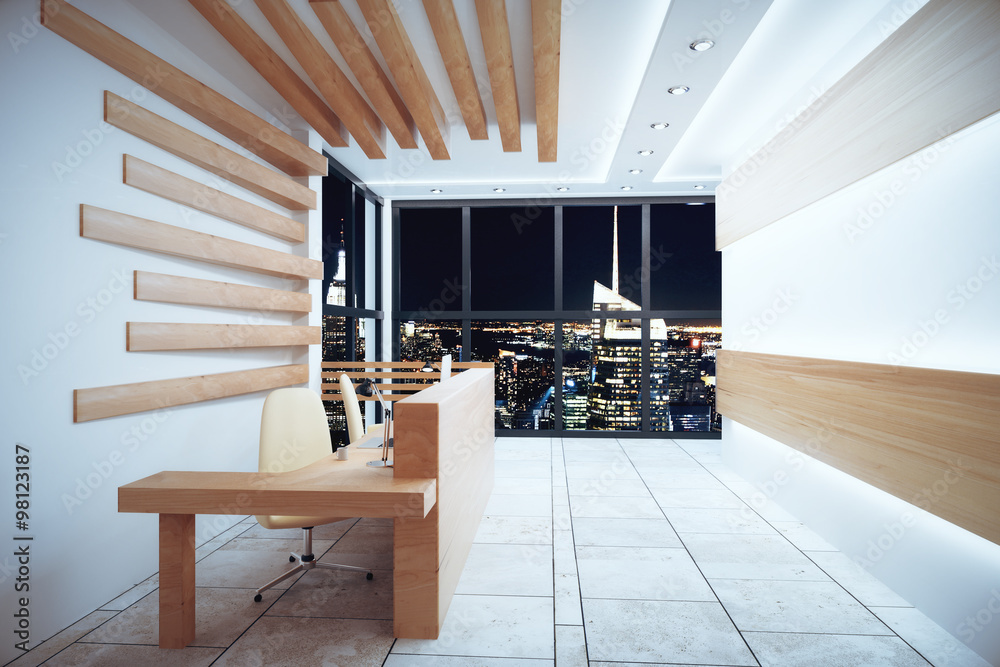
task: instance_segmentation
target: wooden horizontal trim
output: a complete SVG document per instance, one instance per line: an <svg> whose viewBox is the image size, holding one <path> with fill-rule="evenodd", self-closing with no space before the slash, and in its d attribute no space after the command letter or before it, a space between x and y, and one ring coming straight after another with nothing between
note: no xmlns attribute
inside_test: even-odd
<svg viewBox="0 0 1000 667"><path fill-rule="evenodd" d="M249 370L83 389L74 390L74 422L79 423L99 419L154 410L261 391L309 382L308 364L278 366Z"/></svg>
<svg viewBox="0 0 1000 667"><path fill-rule="evenodd" d="M84 204L81 208L80 235L87 238L206 262L289 279L320 279L324 276L322 262L170 225Z"/></svg>
<svg viewBox="0 0 1000 667"><path fill-rule="evenodd" d="M363 379L367 378L380 379L401 379L416 380L430 378L439 378L441 374L440 371L428 372L421 372L417 370L411 371L396 372L388 371L352 371L347 370L335 372L324 371L321 377L335 379L339 378L341 374L345 374L352 379Z"/></svg>
<svg viewBox="0 0 1000 667"><path fill-rule="evenodd" d="M316 209L317 199L315 192L287 177L222 146L202 137L198 134L141 107L109 91L105 91L105 121L194 164L289 209L296 210Z"/></svg>
<svg viewBox="0 0 1000 667"><path fill-rule="evenodd" d="M1000 4L992 0L953 1L931 0L806 109L736 171L723 180L717 190L716 246L720 249L879 170L944 139L950 135L1000 110Z"/></svg>
<svg viewBox="0 0 1000 667"><path fill-rule="evenodd" d="M312 345L322 343L322 329L318 326L257 325L183 323L126 322L126 351L151 351L258 347Z"/></svg>
<svg viewBox="0 0 1000 667"><path fill-rule="evenodd" d="M327 161L324 156L155 55L144 49L63 0L42 0L41 22L44 26L121 73L135 81L291 176L327 175Z"/></svg>
<svg viewBox="0 0 1000 667"><path fill-rule="evenodd" d="M322 368L327 369L346 369L355 368L378 369L382 368L391 369L401 369L405 368L416 369L422 368L425 363L424 361L370 362L362 362L322 362ZM492 368L493 362L452 362L453 369Z"/></svg>
<svg viewBox="0 0 1000 667"><path fill-rule="evenodd" d="M225 0L188 0L215 29L271 86L295 111L333 147L347 147L348 137L339 119L323 101L242 18Z"/></svg>
<svg viewBox="0 0 1000 667"><path fill-rule="evenodd" d="M273 311L307 313L312 311L312 297L308 293L294 292L230 283L148 272L136 270L134 274L134 298L138 300L164 302L180 304L244 309L269 312Z"/></svg>
<svg viewBox="0 0 1000 667"><path fill-rule="evenodd" d="M719 350L717 361L717 407L720 413L751 428L996 543L1000 544L1000 431L996 428L1000 409L1000 375L885 365Z"/></svg>
<svg viewBox="0 0 1000 667"><path fill-rule="evenodd" d="M123 179L126 184L192 208L291 242L300 243L305 240L305 224L246 201L234 196L126 154L123 163Z"/></svg>

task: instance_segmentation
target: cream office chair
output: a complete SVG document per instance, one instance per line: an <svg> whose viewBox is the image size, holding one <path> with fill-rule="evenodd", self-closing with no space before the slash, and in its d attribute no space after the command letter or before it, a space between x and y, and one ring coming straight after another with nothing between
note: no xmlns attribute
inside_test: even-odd
<svg viewBox="0 0 1000 667"><path fill-rule="evenodd" d="M325 410L321 398L309 388L282 388L271 392L265 401L262 413L259 449L259 472L281 472L299 469L332 453L332 443ZM296 566L258 589L254 598L257 602L261 601L263 592L297 573L315 568L354 570L367 573L367 580L373 579L373 573L368 569L352 566L316 562L312 547L312 527L340 521L345 518L332 514L323 516L256 516L257 521L264 527L270 529L303 528L303 554L292 553L289 558Z"/></svg>
<svg viewBox="0 0 1000 667"><path fill-rule="evenodd" d="M353 382L346 373L342 373L339 378L339 384L342 396L345 414L347 419L349 443L354 443L366 434L365 428L356 391ZM383 428L382 424L373 425L370 430L374 431ZM369 446L376 449L381 443L373 443Z"/></svg>

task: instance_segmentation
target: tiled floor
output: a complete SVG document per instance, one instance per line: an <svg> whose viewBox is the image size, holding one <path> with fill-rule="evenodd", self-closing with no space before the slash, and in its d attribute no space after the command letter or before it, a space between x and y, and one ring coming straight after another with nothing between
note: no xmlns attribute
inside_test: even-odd
<svg viewBox="0 0 1000 667"><path fill-rule="evenodd" d="M500 438L497 442L496 485L440 637L436 640L393 639L391 632L392 525L388 520L353 520L316 529L315 548L325 561L367 565L376 573L371 583L357 573L314 570L265 594L262 604L252 602L253 589L289 566L284 554L300 546L298 531L266 531L250 518L198 549L197 645L179 651L156 648L156 576L89 615L13 663L17 667L36 665L285 665L484 666L765 665L986 666L981 659L780 508L743 502L756 489L721 465L716 441Z"/></svg>

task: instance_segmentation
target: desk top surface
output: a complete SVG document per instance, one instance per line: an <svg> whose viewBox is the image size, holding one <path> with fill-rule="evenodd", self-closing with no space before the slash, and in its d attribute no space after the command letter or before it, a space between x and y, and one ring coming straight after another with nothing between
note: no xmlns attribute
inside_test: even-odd
<svg viewBox="0 0 1000 667"><path fill-rule="evenodd" d="M332 509L347 516L383 517L426 516L436 501L436 480L431 478L396 478L392 468L368 467L367 461L381 459L381 449L358 449L356 445L371 438L381 438L381 432L376 432L349 446L349 459L341 460L332 454L298 470L278 473L239 472L164 471L119 487L119 511L170 514L257 514L298 515L329 514Z"/></svg>

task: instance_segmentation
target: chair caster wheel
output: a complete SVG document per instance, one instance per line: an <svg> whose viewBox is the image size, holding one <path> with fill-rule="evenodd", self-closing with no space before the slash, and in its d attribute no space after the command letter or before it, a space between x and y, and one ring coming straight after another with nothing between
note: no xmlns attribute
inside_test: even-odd
<svg viewBox="0 0 1000 667"><path fill-rule="evenodd" d="M368 572L366 576L367 581L368 580L372 580L373 578L373 573L369 572Z"/></svg>
<svg viewBox="0 0 1000 667"><path fill-rule="evenodd" d="M295 556L289 556L289 561L290 563L294 563L296 560Z"/></svg>
<svg viewBox="0 0 1000 667"><path fill-rule="evenodd" d="M257 602L261 602L262 600L262 595L258 593L254 597L254 601Z"/></svg>

